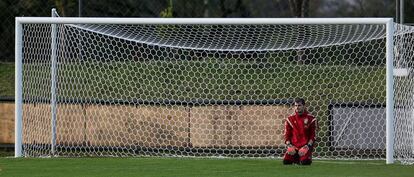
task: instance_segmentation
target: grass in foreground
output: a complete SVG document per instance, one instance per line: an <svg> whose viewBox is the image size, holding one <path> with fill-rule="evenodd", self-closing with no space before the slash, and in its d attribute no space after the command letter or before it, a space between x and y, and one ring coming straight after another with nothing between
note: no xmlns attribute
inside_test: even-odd
<svg viewBox="0 0 414 177"><path fill-rule="evenodd" d="M391 165L386 165L384 161L329 161L315 160L311 166L283 166L280 160L262 159L203 159L181 158L48 158L44 159L22 158L17 159L11 158L0 158L0 176L71 176L155 176L159 177L164 176L178 176L182 177L195 176L199 177L208 176L224 176L229 177L233 176L237 177L246 176L272 176L305 177L387 177L391 176L396 177L411 177L414 173L414 166L408 166L395 164Z"/></svg>

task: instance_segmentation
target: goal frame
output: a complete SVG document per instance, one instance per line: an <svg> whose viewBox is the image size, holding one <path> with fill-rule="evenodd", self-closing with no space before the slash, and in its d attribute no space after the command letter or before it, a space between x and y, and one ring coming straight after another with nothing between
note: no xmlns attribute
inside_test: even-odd
<svg viewBox="0 0 414 177"><path fill-rule="evenodd" d="M258 25L275 24L302 24L306 25L329 24L374 24L386 26L386 115L386 163L390 164L394 162L394 123L394 99L394 92L393 85L394 81L393 74L394 69L393 62L393 49L394 45L393 41L394 27L393 18L84 18L62 17L57 18L51 17L16 17L15 20L15 157L22 157L22 111L23 107L22 90L22 53L23 41L22 24L52 24L52 42L51 46L52 52L51 59L52 63L51 70L52 86L51 90L55 89L54 88L56 81L53 81L57 72L53 72L55 61L53 36L56 35L56 25L54 28L53 24L166 24L197 24L216 25L224 24L233 25L254 24ZM57 106L52 92L51 104L52 118L52 132L56 129L53 115L56 115L56 109L52 108ZM52 153L54 149L54 136L52 135L51 143Z"/></svg>

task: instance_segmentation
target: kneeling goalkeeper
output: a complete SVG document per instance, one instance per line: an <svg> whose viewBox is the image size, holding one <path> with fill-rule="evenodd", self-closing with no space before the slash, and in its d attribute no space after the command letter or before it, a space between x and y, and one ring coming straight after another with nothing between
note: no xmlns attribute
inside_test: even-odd
<svg viewBox="0 0 414 177"><path fill-rule="evenodd" d="M294 107L295 113L287 118L285 124L285 142L287 147L287 151L284 156L283 164L291 164L310 165L312 162L312 153L315 140L316 131L317 127L317 123L316 118L307 112L305 104L305 100L301 98L297 98L294 102Z"/></svg>

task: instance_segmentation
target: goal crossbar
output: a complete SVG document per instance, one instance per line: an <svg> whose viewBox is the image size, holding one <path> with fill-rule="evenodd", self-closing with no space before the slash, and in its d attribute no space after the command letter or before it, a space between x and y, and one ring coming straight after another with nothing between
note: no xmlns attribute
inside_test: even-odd
<svg viewBox="0 0 414 177"><path fill-rule="evenodd" d="M57 18L49 17L16 17L16 22L24 24L34 24L38 23L45 24L225 24L229 25L244 24L250 24L254 25L265 24L386 24L390 22L394 22L392 18L84 18L62 17Z"/></svg>

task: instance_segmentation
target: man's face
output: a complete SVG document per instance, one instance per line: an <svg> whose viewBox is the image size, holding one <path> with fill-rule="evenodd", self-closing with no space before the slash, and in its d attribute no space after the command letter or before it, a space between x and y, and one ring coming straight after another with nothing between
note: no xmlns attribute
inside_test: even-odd
<svg viewBox="0 0 414 177"><path fill-rule="evenodd" d="M301 103L294 103L294 108L295 112L296 112L300 115L304 113L305 109L305 105L304 105Z"/></svg>

